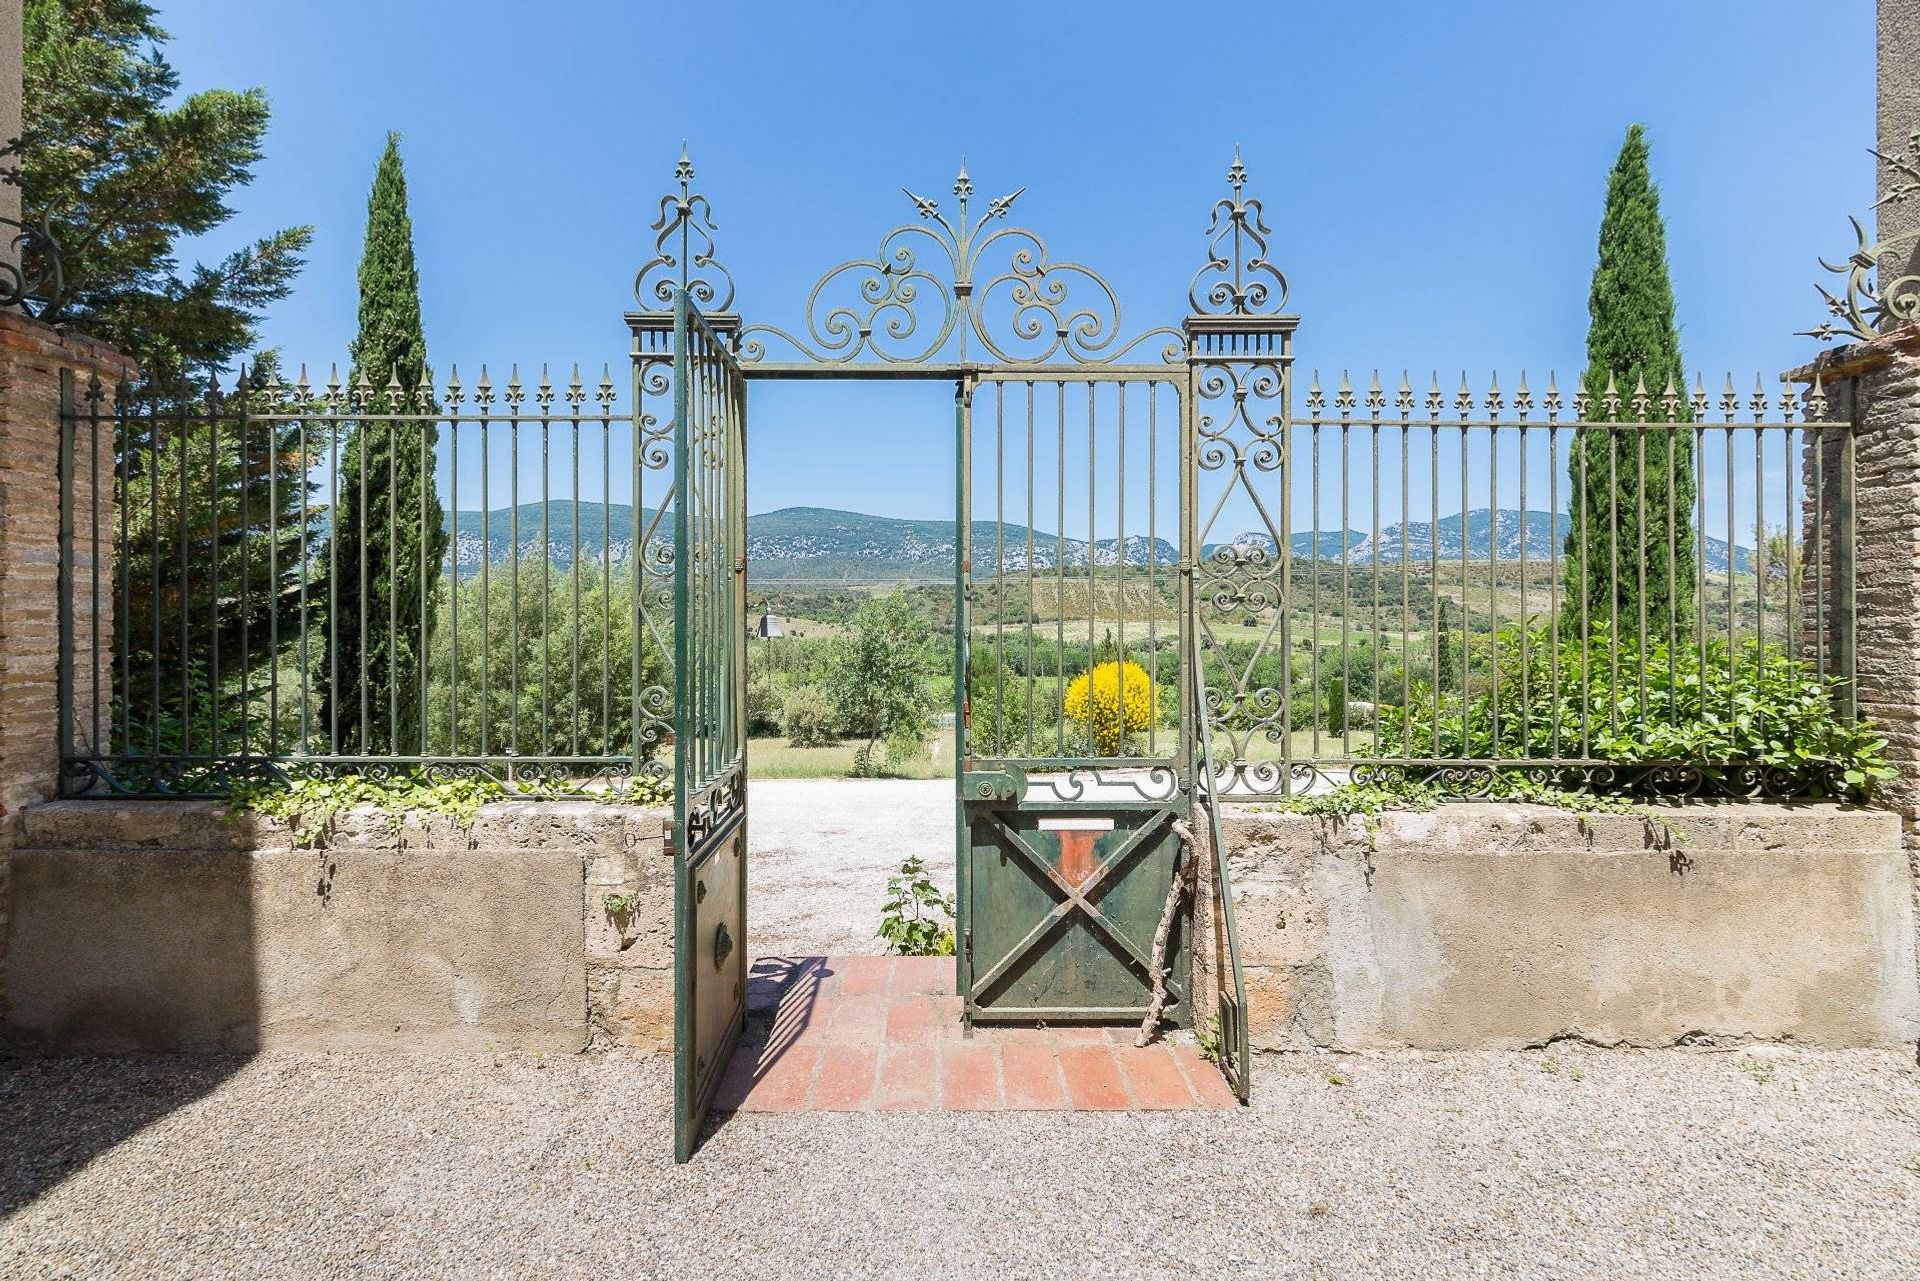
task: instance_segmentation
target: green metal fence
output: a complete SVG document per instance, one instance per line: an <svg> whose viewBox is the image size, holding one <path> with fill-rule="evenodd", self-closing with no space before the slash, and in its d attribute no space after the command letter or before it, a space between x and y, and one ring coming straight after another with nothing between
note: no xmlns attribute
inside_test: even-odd
<svg viewBox="0 0 1920 1281"><path fill-rule="evenodd" d="M480 774L521 781L666 772L660 749L671 738L673 533L660 381L637 364L631 379L542 371L535 377L388 372L385 380L242 375L237 385L157 402L93 385L76 387L63 409L64 448L86 464L65 469L65 510L106 513L62 550L68 573L62 618L89 621L63 644L68 670L102 675L65 682L63 748L68 793L217 794L239 780L290 770L422 767L441 776Z"/></svg>

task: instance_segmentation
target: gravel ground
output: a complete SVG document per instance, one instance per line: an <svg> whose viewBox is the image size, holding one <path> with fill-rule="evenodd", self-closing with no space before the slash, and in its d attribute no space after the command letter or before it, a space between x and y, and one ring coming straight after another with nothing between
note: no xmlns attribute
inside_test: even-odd
<svg viewBox="0 0 1920 1281"><path fill-rule="evenodd" d="M954 783L950 780L751 780L749 784L749 934L755 956L870 954L885 950L876 936L886 880L911 853L924 858L935 881L950 893L954 884Z"/></svg>
<svg viewBox="0 0 1920 1281"><path fill-rule="evenodd" d="M665 1057L413 1058L270 1054L247 1060L0 1060L0 1276L209 1277L1121 1277L1911 1278L1920 1274L1920 1077L1907 1053L1631 1052L1564 1047L1545 1053L1351 1058L1306 1054L1262 1059L1249 1113L743 1116L723 1124L688 1168L668 1160L670 1069Z"/></svg>

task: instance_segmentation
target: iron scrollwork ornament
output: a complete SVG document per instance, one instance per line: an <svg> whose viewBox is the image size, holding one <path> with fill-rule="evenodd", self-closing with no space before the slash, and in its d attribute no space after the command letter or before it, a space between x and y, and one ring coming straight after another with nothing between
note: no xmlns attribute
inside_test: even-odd
<svg viewBox="0 0 1920 1281"><path fill-rule="evenodd" d="M20 218L0 217L0 234L10 237L11 253L0 260L0 309L13 308L49 324L58 320L65 304L65 282L59 243L53 231L52 209L48 206L32 219L23 213ZM25 193L17 162L24 148L24 140L17 137L0 146L0 183Z"/></svg>
<svg viewBox="0 0 1920 1281"><path fill-rule="evenodd" d="M717 259L716 227L707 198L691 189L696 174L684 143L674 172L679 191L661 197L659 214L650 229L656 233L655 254L635 275L634 298L645 311L670 311L675 287L682 288L703 311L724 312L732 307L735 289L731 275Z"/></svg>
<svg viewBox="0 0 1920 1281"><path fill-rule="evenodd" d="M1920 226L1884 237L1871 244L1859 218L1849 218L1857 241L1855 251L1839 264L1820 259L1822 268L1845 279L1844 294L1822 286L1816 286L1827 307L1831 318L1802 334L1824 342L1839 337L1868 342L1886 330L1920 321L1920 266L1914 262L1920 251ZM1904 154L1892 155L1869 149L1892 175L1883 195L1875 202L1875 209L1920 199L1920 127L1910 132Z"/></svg>
<svg viewBox="0 0 1920 1281"><path fill-rule="evenodd" d="M1084 264L1056 260L1034 231L1006 221L1023 188L989 199L978 217L973 213L973 184L963 162L951 190L959 200L952 218L935 199L902 189L921 219L889 230L873 257L845 261L821 276L807 298L804 336L768 324L745 328L740 348L743 361L765 361L770 342L809 363L846 364L862 359L893 365L926 364L948 355L963 363L979 354L1001 363L1037 365L1058 359L1078 365L1109 365L1165 339L1159 361L1173 364L1185 355L1181 335L1173 329L1153 329L1123 342L1118 294L1104 278Z"/></svg>
<svg viewBox="0 0 1920 1281"><path fill-rule="evenodd" d="M1227 175L1231 194L1216 202L1208 235L1208 258L1190 283L1189 301L1195 315L1222 316L1246 316L1279 313L1285 306L1289 293L1288 281L1268 257L1271 229L1265 222L1262 201L1244 196L1247 173L1237 146Z"/></svg>

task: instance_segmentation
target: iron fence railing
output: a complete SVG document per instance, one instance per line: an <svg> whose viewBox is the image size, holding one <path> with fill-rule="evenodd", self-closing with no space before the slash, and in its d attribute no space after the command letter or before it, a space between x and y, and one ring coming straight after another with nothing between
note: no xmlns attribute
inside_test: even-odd
<svg viewBox="0 0 1920 1281"><path fill-rule="evenodd" d="M673 642L670 429L660 426L666 384L645 361L622 388L611 374L506 379L405 376L281 380L269 373L162 402L69 379L63 405L62 748L67 792L217 794L236 781L291 769L425 767L436 773L522 779L666 772L659 749L671 736Z"/></svg>
<svg viewBox="0 0 1920 1281"><path fill-rule="evenodd" d="M1729 792L1822 790L1817 771L1786 776L1688 744L1682 731L1740 721L1749 702L1797 671L1824 683L1838 716L1853 716L1854 477L1851 387L1584 389L1396 387L1310 376L1297 413L1289 341L1271 335L1219 343L1201 334L1183 371L1065 382L1010 371L982 375L973 390L970 477L982 522L971 533L971 751L979 756L1152 765L1176 758L1194 731L1179 663L1190 630L1207 653L1208 746L1222 798L1269 797L1390 771L1471 783L1512 770L1574 786ZM249 376L238 386L160 401L68 379L62 409L61 734L66 790L203 795L276 770L414 767L524 779L666 772L675 690L671 335L639 335L630 376L431 379ZM1139 724L1117 711L1107 727L1075 680L1111 662L1119 703L1139 693Z"/></svg>
<svg viewBox="0 0 1920 1281"><path fill-rule="evenodd" d="M1218 359L1213 396L1201 405L1201 528L1196 587L1222 796L1257 799L1390 775L1435 780L1469 790L1509 771L1565 786L1668 793L1845 791L1839 778L1769 770L1743 755L1714 756L1723 735L1698 731L1768 716L1767 685L1801 676L1823 681L1838 716L1853 717L1853 429L1825 386L1685 391L1528 385L1418 389L1310 375L1304 414L1293 411L1293 372L1278 353Z"/></svg>

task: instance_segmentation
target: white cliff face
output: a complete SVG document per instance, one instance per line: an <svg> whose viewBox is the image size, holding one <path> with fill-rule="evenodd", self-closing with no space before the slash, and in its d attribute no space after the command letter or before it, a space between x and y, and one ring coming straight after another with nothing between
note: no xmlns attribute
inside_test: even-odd
<svg viewBox="0 0 1920 1281"><path fill-rule="evenodd" d="M874 579L940 580L952 574L957 549L951 521L914 521L816 509L789 509L748 517L748 558L762 572L803 574L815 567L833 576L857 569ZM1294 558L1361 563L1439 560L1518 562L1523 549L1531 562L1563 554L1572 524L1566 513L1481 509L1431 522L1382 520L1377 543L1371 530L1294 531L1289 541ZM974 524L972 556L977 572L999 566L1007 573L1092 566L1173 567L1179 563L1177 543L1132 532L1125 538L1079 539L981 521ZM575 564L625 564L634 548L634 512L626 505L556 500L546 509L546 559L558 570ZM497 565L542 554L541 509L522 506L517 532L507 510L495 510L484 523L478 512L462 512L449 557L462 578L478 572L483 559ZM1245 531L1201 549L1203 558L1253 560L1274 555L1274 540L1266 531ZM1724 540L1708 537L1700 541L1707 570L1725 572L1731 549ZM671 538L671 522L643 511L641 525L657 540ZM1742 572L1751 569L1750 550L1736 546L1730 553Z"/></svg>

